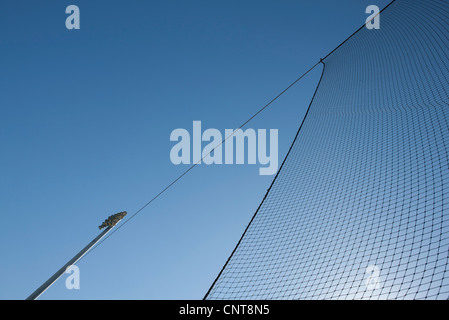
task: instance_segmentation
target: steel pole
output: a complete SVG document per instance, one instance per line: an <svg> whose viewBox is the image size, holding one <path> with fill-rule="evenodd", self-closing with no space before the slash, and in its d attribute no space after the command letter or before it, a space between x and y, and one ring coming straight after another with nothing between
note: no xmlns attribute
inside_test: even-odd
<svg viewBox="0 0 449 320"><path fill-rule="evenodd" d="M113 228L113 226L109 226L103 231L93 240L76 255L60 269L51 277L34 292L25 300L35 300L57 280L59 279L69 266L73 265L83 256L99 241Z"/></svg>

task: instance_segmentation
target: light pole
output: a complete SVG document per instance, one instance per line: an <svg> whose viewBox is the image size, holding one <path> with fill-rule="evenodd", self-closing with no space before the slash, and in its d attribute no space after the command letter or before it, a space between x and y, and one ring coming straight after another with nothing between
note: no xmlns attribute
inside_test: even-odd
<svg viewBox="0 0 449 320"><path fill-rule="evenodd" d="M109 217L99 227L99 229L106 228L101 233L69 261L52 276L25 300L35 300L57 280L61 277L61 276L67 269L69 267L73 265L78 261L97 243L109 232L110 232L115 225L126 215L126 212L120 212L116 214Z"/></svg>

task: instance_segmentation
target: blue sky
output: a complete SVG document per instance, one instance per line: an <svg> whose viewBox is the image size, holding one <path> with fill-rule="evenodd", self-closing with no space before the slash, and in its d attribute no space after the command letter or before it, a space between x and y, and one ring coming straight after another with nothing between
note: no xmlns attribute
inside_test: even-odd
<svg viewBox="0 0 449 320"><path fill-rule="evenodd" d="M193 120L201 120L204 128L228 129L237 127L365 22L365 7L374 4L382 8L390 1L377 0L259 1L4 1L0 6L0 168L1 172L0 187L0 299L24 299L99 233L97 226L111 214L125 210L132 214L188 167L172 165L169 155L173 143L169 139L172 130L183 127L191 132ZM200 165L80 262L81 290L66 290L64 275L40 299L201 299L226 261L264 195L274 176L259 176L259 165ZM249 124L248 129L279 129L279 163L286 154L311 98L322 70L317 69ZM77 4L81 12L81 30L65 29L65 7Z"/></svg>

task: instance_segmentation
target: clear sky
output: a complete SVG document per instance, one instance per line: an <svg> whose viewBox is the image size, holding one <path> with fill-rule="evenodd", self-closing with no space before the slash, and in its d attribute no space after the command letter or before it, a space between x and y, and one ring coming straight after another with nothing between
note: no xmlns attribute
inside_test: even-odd
<svg viewBox="0 0 449 320"><path fill-rule="evenodd" d="M125 210L132 214L187 168L184 164L175 167L170 160L170 132L178 127L192 131L193 120L202 120L203 128L232 129L237 127L364 23L367 16L364 9L372 3L382 8L390 2L384 0L168 1L10 0L0 3L0 213L0 299L24 299L99 233L97 226L110 215ZM65 289L65 274L40 299L201 299L219 272L258 206L274 176L259 176L259 165L207 165L197 167L79 263L81 274L81 290ZM248 129L279 129L279 163L283 159L301 122L320 75L321 67L317 69L249 124ZM81 13L81 29L68 31L65 26L65 8L72 4L79 6Z"/></svg>

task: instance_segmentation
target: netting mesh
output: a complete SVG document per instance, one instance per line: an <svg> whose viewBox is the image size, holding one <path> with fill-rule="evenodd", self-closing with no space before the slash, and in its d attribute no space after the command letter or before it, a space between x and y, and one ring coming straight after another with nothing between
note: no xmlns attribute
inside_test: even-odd
<svg viewBox="0 0 449 320"><path fill-rule="evenodd" d="M209 299L447 299L449 295L449 144L449 0L396 0L380 16L380 30L362 29L326 59L322 78L306 119L279 174L238 246L207 295Z"/></svg>

